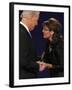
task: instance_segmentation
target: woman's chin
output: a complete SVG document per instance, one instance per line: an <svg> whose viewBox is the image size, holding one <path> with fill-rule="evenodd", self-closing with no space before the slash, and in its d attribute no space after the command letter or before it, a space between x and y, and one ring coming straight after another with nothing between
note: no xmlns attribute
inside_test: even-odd
<svg viewBox="0 0 72 90"><path fill-rule="evenodd" d="M44 39L46 39L46 36L43 36Z"/></svg>

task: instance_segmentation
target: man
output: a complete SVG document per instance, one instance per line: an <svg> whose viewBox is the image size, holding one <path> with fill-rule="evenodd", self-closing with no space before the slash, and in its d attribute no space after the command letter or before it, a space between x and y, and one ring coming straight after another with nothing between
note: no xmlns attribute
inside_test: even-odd
<svg viewBox="0 0 72 90"><path fill-rule="evenodd" d="M40 12L36 11L23 11L21 14L21 19L19 27L19 79L23 79L36 78L38 72L41 71L42 71L46 68L45 63L41 62L37 62L37 57L33 46L32 37L30 31L34 30L35 27L38 23L39 16Z"/></svg>

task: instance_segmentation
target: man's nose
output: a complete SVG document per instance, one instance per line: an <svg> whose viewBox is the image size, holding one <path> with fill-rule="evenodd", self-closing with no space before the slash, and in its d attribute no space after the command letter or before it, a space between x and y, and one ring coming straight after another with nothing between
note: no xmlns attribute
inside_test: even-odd
<svg viewBox="0 0 72 90"><path fill-rule="evenodd" d="M38 24L38 22L36 22L36 27Z"/></svg>

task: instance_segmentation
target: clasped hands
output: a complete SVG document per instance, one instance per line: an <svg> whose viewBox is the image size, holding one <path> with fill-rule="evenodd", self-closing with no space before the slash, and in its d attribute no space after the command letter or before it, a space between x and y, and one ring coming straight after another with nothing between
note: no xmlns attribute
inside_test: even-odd
<svg viewBox="0 0 72 90"><path fill-rule="evenodd" d="M42 71L46 69L46 68L51 69L53 68L53 65L48 63L46 63L42 61L38 61L35 63L39 64L39 71Z"/></svg>

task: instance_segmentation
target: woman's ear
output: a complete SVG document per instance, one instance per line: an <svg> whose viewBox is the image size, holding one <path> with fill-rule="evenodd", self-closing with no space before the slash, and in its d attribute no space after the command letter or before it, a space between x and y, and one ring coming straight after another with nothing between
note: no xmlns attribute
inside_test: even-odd
<svg viewBox="0 0 72 90"><path fill-rule="evenodd" d="M54 33L54 31L51 31L51 35L55 34Z"/></svg>

